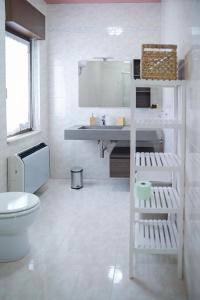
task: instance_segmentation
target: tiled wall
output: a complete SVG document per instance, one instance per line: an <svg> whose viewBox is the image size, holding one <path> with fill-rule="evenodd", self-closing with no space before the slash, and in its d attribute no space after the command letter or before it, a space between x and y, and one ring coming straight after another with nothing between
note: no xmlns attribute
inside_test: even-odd
<svg viewBox="0 0 200 300"><path fill-rule="evenodd" d="M6 191L7 187L7 157L13 154L42 141L47 141L48 133L48 108L47 101L46 66L46 41L39 42L39 51L41 67L40 68L40 81L41 79L40 88L40 97L41 103L40 107L41 127L41 132L36 135L28 137L18 141L8 144L6 134L6 111L5 88L5 37L5 13L4 0L0 0L0 192ZM42 0L29 0L34 5L46 15L46 3Z"/></svg>
<svg viewBox="0 0 200 300"><path fill-rule="evenodd" d="M54 178L65 178L70 176L69 170L73 165L81 165L84 169L84 178L108 178L109 174L109 154L107 151L104 159L100 159L97 141L64 141L63 136L64 129L76 124L87 124L92 113L100 117L105 113L108 124L114 123L117 116L125 116L129 124L130 112L129 108L80 108L78 104L78 61L81 60L93 59L95 57L112 57L116 59L123 59L127 60L141 56L141 44L146 43L160 42L160 3L156 4L123 4L63 5L54 5L48 6L48 47L49 101L49 125L51 153L51 173ZM119 36L109 36L106 29L111 26L123 27L123 33Z"/></svg>
<svg viewBox="0 0 200 300"><path fill-rule="evenodd" d="M186 59L185 65L186 71L186 130L186 175L185 182L186 186L185 195L185 252L184 256L185 270L185 276L187 284L189 297L190 300L200 300L200 288L199 281L200 275L199 260L200 238L200 117L200 31L200 20L199 16L200 10L200 0L165 0L162 2L163 32L163 42L177 43L179 50L179 56Z"/></svg>

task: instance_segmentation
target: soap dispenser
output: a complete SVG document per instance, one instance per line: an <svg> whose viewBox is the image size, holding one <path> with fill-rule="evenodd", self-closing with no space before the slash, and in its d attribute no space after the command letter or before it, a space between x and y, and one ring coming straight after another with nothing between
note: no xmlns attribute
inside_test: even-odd
<svg viewBox="0 0 200 300"><path fill-rule="evenodd" d="M96 120L97 122L96 116L95 118L93 112L92 115L90 118L90 126L92 126L96 125Z"/></svg>

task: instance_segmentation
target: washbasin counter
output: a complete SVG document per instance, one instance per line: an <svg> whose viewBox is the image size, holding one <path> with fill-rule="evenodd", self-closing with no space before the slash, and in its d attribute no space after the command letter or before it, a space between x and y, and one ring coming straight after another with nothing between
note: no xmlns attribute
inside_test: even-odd
<svg viewBox="0 0 200 300"><path fill-rule="evenodd" d="M101 125L89 126L91 125L75 125L65 130L64 131L64 139L67 140L108 140L106 141L115 140L130 140L130 126L106 125L105 126Z"/></svg>
<svg viewBox="0 0 200 300"><path fill-rule="evenodd" d="M130 125L123 126L113 125L104 125L106 126L98 125L91 126L89 125L75 125L65 130L64 131L64 140L93 140L116 141L130 141ZM143 142L148 143L157 143L164 142L164 135L163 130L157 129L154 130L150 129L141 130L139 129L136 133L136 138L139 146L141 146Z"/></svg>

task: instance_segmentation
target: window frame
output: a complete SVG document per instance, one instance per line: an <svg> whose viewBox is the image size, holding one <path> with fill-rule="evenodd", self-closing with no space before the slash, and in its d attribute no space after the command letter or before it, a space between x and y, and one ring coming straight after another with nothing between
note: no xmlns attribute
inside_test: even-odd
<svg viewBox="0 0 200 300"><path fill-rule="evenodd" d="M8 130L7 133L7 137L8 139L22 134L29 133L33 131L34 124L33 123L33 77L33 61L32 53L33 49L32 40L31 40L6 29L5 36L5 40L7 36L26 45L28 45L29 56L28 65L29 65L28 72L28 81L29 99L28 98L29 106L29 110L28 114L29 122L29 127L23 130L18 131L13 134L8 134ZM6 102L7 100L7 85L6 87ZM5 50L6 52L6 48L5 46ZM6 112L6 116L7 118L7 114Z"/></svg>

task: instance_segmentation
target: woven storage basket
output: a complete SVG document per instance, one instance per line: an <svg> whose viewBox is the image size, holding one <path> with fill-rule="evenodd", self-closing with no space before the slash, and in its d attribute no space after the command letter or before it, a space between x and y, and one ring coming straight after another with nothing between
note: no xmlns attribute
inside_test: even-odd
<svg viewBox="0 0 200 300"><path fill-rule="evenodd" d="M168 80L176 80L177 78L177 47L176 45L172 45L150 44L143 44L142 47L141 71L141 78L144 79Z"/></svg>

